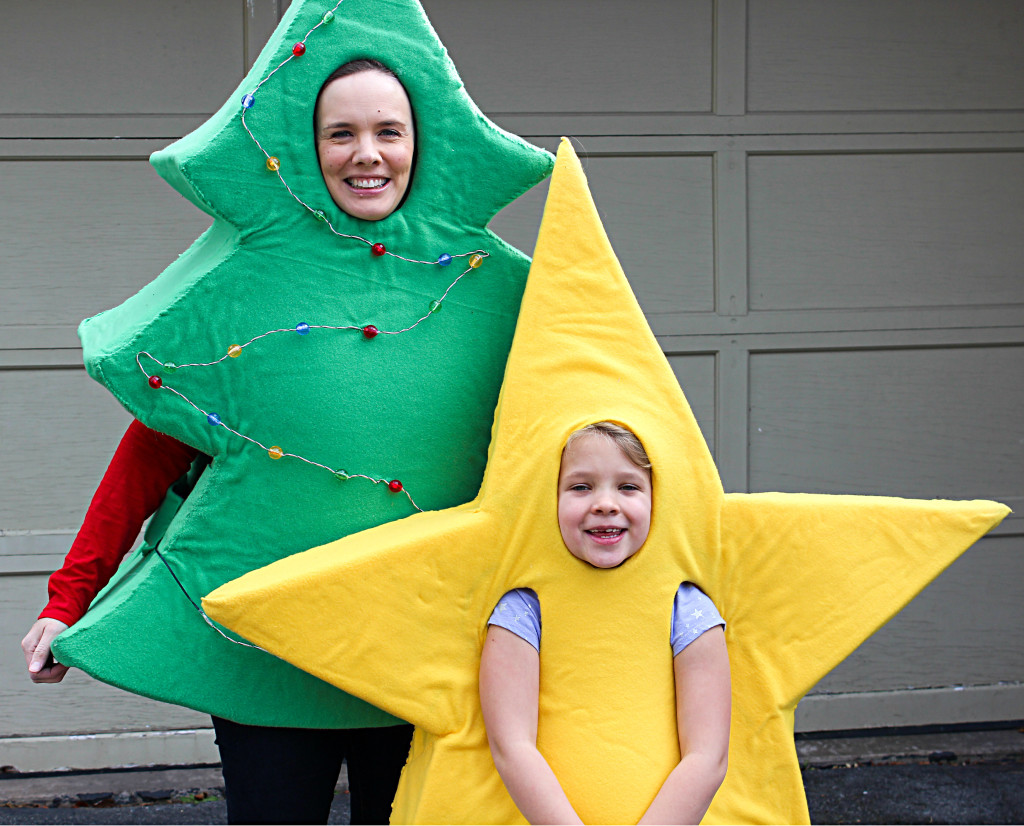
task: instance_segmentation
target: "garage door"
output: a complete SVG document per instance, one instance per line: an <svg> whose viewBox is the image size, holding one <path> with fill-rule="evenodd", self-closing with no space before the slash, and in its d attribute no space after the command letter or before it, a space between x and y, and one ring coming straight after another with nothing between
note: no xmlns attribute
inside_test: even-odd
<svg viewBox="0 0 1024 826"><path fill-rule="evenodd" d="M1024 500L1024 127L1024 17L1010 0L831 0L516 0L426 0L429 14L479 105L503 126L553 149L560 134L573 136L620 259L712 446L728 491L770 490L998 499L1021 511ZM0 487L0 623L5 649L12 652L44 600L46 575L59 565L128 416L83 373L75 330L78 320L121 301L153 278L208 225L207 218L169 189L148 166L147 155L202 122L232 91L278 19L280 2L97 1L89 4L17 4L7 11L0 46L4 90L0 100L0 288ZM814 689L797 714L803 731L997 721L1024 718L1023 521L1012 516ZM52 765L52 744L72 733L108 733L85 763L191 762L210 753L207 717L132 697L73 673L59 691L33 690L18 668L0 674L1 741L20 769ZM532 249L544 196L543 185L501 213L491 226L522 250Z"/></svg>

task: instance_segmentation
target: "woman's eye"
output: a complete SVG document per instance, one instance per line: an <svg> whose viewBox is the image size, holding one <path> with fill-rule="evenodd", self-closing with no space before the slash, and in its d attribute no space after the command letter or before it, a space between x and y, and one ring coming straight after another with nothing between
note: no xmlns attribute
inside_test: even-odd
<svg viewBox="0 0 1024 826"><path fill-rule="evenodd" d="M394 129L385 129L380 132L381 137L387 137L391 138L396 137L400 137L401 135L399 131Z"/></svg>
<svg viewBox="0 0 1024 826"><path fill-rule="evenodd" d="M350 137L352 133L348 130L337 130L330 133L329 137L333 139L337 139L341 138Z"/></svg>

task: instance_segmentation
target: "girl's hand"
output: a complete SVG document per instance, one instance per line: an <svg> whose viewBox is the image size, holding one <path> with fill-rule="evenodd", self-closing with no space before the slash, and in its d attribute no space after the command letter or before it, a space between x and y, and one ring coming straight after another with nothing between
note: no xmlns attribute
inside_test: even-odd
<svg viewBox="0 0 1024 826"><path fill-rule="evenodd" d="M69 669L68 666L55 662L52 657L51 646L52 640L70 626L53 618L43 617L35 622L21 643L30 679L36 683L60 683Z"/></svg>

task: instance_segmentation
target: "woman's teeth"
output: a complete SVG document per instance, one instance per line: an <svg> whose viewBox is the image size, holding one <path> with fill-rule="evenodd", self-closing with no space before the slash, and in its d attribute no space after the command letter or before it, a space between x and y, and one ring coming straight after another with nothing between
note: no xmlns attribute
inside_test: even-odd
<svg viewBox="0 0 1024 826"><path fill-rule="evenodd" d="M370 179L346 179L347 183L354 188L361 189L370 189L379 188L385 185L389 179L386 178L374 178Z"/></svg>

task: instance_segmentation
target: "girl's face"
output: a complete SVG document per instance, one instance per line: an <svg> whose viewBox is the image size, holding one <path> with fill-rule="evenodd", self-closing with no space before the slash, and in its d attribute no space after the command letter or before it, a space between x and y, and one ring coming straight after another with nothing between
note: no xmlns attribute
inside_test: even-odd
<svg viewBox="0 0 1024 826"><path fill-rule="evenodd" d="M402 86L395 78L378 71L368 70L336 79L322 90L316 113L316 145L321 171L329 192L338 207L353 217L371 221L381 220L391 214L401 202L409 185L414 151L413 119L410 102Z"/></svg>
<svg viewBox="0 0 1024 826"><path fill-rule="evenodd" d="M598 434L588 434L576 440L563 452L558 485L558 521L564 544L574 556L598 568L614 568L639 551L648 536L651 521L652 483L650 472L633 464L611 438Z"/></svg>

